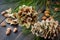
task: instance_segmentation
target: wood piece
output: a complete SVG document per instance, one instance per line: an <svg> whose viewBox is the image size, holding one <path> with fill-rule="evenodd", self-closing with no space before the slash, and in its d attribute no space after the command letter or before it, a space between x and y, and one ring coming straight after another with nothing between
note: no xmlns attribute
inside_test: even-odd
<svg viewBox="0 0 60 40"><path fill-rule="evenodd" d="M8 18L10 16L7 14L5 14L4 17Z"/></svg>
<svg viewBox="0 0 60 40"><path fill-rule="evenodd" d="M51 16L47 13L45 13L45 16L47 17Z"/></svg>
<svg viewBox="0 0 60 40"><path fill-rule="evenodd" d="M8 13L5 11L1 12L1 13L3 16Z"/></svg>
<svg viewBox="0 0 60 40"><path fill-rule="evenodd" d="M10 35L11 33L11 28L7 28L6 35Z"/></svg>
<svg viewBox="0 0 60 40"><path fill-rule="evenodd" d="M55 12L59 11L59 8L54 8L54 11L57 11Z"/></svg>
<svg viewBox="0 0 60 40"><path fill-rule="evenodd" d="M2 27L5 27L6 25L5 21L4 23L3 21L1 24Z"/></svg>
<svg viewBox="0 0 60 40"><path fill-rule="evenodd" d="M42 20L46 20L47 18L48 17L44 16L43 15Z"/></svg>
<svg viewBox="0 0 60 40"><path fill-rule="evenodd" d="M50 12L48 11L43 12L46 13L50 14Z"/></svg>
<svg viewBox="0 0 60 40"><path fill-rule="evenodd" d="M5 20L7 23L11 23L12 19L13 18L8 18Z"/></svg>
<svg viewBox="0 0 60 40"><path fill-rule="evenodd" d="M19 30L17 28L14 28L13 32L15 33Z"/></svg>

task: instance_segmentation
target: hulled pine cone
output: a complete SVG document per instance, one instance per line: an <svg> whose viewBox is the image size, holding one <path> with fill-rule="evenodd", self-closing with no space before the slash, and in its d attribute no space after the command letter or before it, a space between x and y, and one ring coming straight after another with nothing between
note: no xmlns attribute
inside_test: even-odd
<svg viewBox="0 0 60 40"><path fill-rule="evenodd" d="M27 26L30 26L31 24L36 22L38 17L37 18L38 13L30 6L26 6L22 7L22 5L19 11L18 10L18 15L17 16L19 17L17 17L20 24Z"/></svg>

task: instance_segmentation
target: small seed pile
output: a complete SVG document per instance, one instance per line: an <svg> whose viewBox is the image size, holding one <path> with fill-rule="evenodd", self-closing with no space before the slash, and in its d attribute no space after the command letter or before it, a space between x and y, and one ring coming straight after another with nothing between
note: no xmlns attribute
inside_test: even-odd
<svg viewBox="0 0 60 40"><path fill-rule="evenodd" d="M6 20L5 21L11 25L17 25L18 24L17 21L16 17L16 13L12 14L11 13L11 8L9 8L9 9L2 12L1 14L5 17L6 17ZM10 35L12 30L11 28L7 28L6 33L6 35ZM4 22L2 22L1 25L2 27L6 27L6 23ZM14 28L13 31L15 33L19 30L16 28Z"/></svg>
<svg viewBox="0 0 60 40"><path fill-rule="evenodd" d="M18 24L16 17L16 13L11 14L11 10L12 10L10 7L9 9L2 12L1 14L5 17L6 17L6 22L12 25L14 25Z"/></svg>
<svg viewBox="0 0 60 40"><path fill-rule="evenodd" d="M47 9L44 13L43 18L42 16L42 20L45 20L50 17L50 13Z"/></svg>
<svg viewBox="0 0 60 40"><path fill-rule="evenodd" d="M35 26L32 26L32 30L31 28L32 33L38 36L43 37L46 39L46 38L51 39L49 38L54 39L54 37L56 37L59 32L59 25L58 21L56 21L53 19L54 18L49 15L50 12L48 11L43 12L45 13L43 17L42 16L42 21L40 23L38 20L38 22L33 25Z"/></svg>

